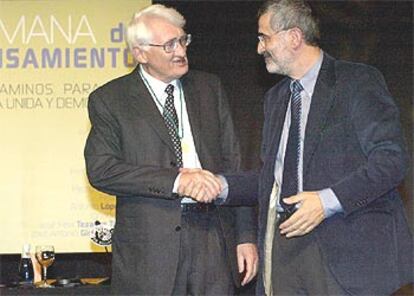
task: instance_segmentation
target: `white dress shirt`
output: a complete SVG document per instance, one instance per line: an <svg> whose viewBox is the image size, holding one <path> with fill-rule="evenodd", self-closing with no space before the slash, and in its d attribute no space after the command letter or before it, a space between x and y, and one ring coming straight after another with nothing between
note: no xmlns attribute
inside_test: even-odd
<svg viewBox="0 0 414 296"><path fill-rule="evenodd" d="M174 87L174 105L176 110L179 123L178 132L181 142L183 165L184 168L201 168L201 166L195 146L190 124L183 91L180 81L176 79L168 83L166 83L155 78L146 72L140 64L140 72L147 87L162 117L164 105L167 97L165 90L168 84L172 84ZM177 192L179 181L181 174L179 174L176 179L174 185L173 192ZM183 198L181 203L192 203L196 201L189 198Z"/></svg>

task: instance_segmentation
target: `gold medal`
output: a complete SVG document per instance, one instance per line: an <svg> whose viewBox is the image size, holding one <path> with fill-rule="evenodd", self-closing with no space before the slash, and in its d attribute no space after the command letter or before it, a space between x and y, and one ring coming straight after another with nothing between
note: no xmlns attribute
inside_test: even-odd
<svg viewBox="0 0 414 296"><path fill-rule="evenodd" d="M189 153L191 148L190 149L190 145L188 141L189 140L185 140L183 139L181 143L182 151L183 155L185 153Z"/></svg>

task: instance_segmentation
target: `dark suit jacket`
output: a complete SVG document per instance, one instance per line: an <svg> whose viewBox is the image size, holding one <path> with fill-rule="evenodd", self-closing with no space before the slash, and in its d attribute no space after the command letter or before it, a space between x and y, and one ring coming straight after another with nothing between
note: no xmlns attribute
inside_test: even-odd
<svg viewBox="0 0 414 296"><path fill-rule="evenodd" d="M120 292L126 291L138 294L171 294L174 282L179 253L181 213L180 200L172 191L174 181L178 173L173 147L162 117L154 102L135 69L131 74L114 80L99 88L89 96L89 113L92 126L86 145L85 154L88 176L92 185L99 190L117 196L116 221L113 243L113 275L112 282L116 290ZM228 105L220 80L211 74L195 71L191 71L181 79L188 113L197 152L203 168L215 172L228 172L239 168L240 154ZM239 285L239 279L236 269L236 243L255 242L255 222L252 208L248 207L235 208L225 207L218 210L229 261L233 269L235 282Z"/></svg>
<svg viewBox="0 0 414 296"><path fill-rule="evenodd" d="M344 214L337 214L323 221L314 231L323 256L334 276L350 294L361 295L374 295L389 294L402 285L413 280L412 239L407 223L401 200L396 188L404 178L408 162L400 126L398 109L388 91L382 75L374 67L336 60L325 54L322 66L316 83L305 133L303 176L304 191L315 191L332 187L344 210ZM289 87L290 79L286 78L269 90L265 97L265 119L262 146L262 157L263 165L260 175L258 199L259 205L259 247L262 254L270 192L274 181L274 166L289 97ZM239 176L227 176L230 189L228 204L254 204L256 183L254 174ZM258 282L258 292L263 294L262 278Z"/></svg>

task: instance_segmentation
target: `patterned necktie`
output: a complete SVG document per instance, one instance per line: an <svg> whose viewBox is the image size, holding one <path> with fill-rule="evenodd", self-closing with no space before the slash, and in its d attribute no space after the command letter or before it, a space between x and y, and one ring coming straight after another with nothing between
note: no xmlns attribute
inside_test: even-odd
<svg viewBox="0 0 414 296"><path fill-rule="evenodd" d="M286 150L284 159L283 180L281 194L280 203L286 212L293 213L295 210L295 206L284 203L282 199L294 195L298 193L299 168L300 146L301 118L301 110L302 106L300 93L303 89L302 85L297 80L293 80L290 85L291 93L290 102L291 100L291 122Z"/></svg>
<svg viewBox="0 0 414 296"><path fill-rule="evenodd" d="M173 97L174 86L169 83L165 90L168 96L167 96L163 111L163 115L165 123L172 141L177 161L177 167L182 167L183 165L182 155L181 142L178 133L179 128L179 124L177 115L176 110L174 106L174 95Z"/></svg>

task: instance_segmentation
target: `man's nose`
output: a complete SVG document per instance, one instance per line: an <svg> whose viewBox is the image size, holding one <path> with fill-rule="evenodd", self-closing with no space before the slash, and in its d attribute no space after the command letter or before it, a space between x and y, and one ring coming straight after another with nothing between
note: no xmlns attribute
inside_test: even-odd
<svg viewBox="0 0 414 296"><path fill-rule="evenodd" d="M177 46L175 50L175 54L181 56L185 56L186 54L187 46L185 44L183 45L179 42L178 41Z"/></svg>
<svg viewBox="0 0 414 296"><path fill-rule="evenodd" d="M263 55L264 51L265 53L265 48L260 41L259 41L257 45L257 52L259 55Z"/></svg>

